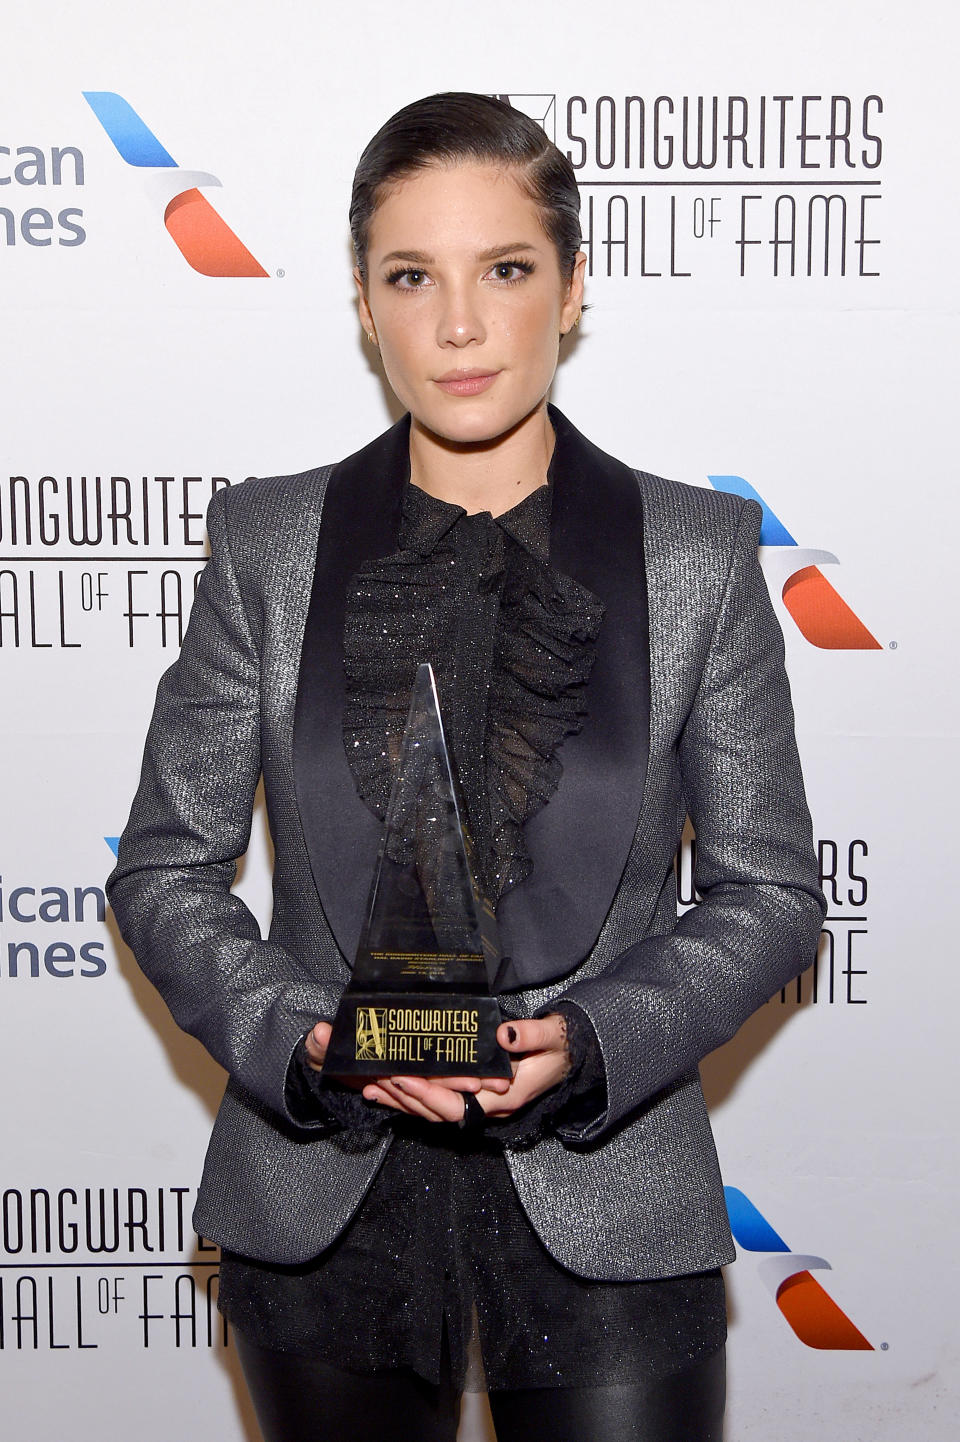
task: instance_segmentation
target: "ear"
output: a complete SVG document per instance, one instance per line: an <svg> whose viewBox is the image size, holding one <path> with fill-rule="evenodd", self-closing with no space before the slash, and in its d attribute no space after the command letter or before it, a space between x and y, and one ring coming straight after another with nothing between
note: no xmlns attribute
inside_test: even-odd
<svg viewBox="0 0 960 1442"><path fill-rule="evenodd" d="M354 268L353 275L358 295L358 310L360 321L367 336L375 339L375 326L369 306L363 280L358 268Z"/></svg>
<svg viewBox="0 0 960 1442"><path fill-rule="evenodd" d="M585 252L577 251L572 274L561 310L561 334L567 334L579 320L583 305L585 274L587 258Z"/></svg>

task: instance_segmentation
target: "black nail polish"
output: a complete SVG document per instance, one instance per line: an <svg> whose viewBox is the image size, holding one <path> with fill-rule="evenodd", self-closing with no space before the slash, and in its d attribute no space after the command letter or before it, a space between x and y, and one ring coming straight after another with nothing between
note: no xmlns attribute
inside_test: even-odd
<svg viewBox="0 0 960 1442"><path fill-rule="evenodd" d="M507 1033L510 1044L514 1044L517 1039L517 1033L516 1028L512 1026L508 1026Z"/></svg>

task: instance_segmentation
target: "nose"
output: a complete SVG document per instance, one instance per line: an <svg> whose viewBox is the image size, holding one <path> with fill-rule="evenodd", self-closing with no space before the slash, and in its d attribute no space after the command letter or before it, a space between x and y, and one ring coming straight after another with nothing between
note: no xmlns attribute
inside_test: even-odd
<svg viewBox="0 0 960 1442"><path fill-rule="evenodd" d="M442 347L462 348L473 343L480 344L485 340L486 331L482 313L481 298L472 287L458 286L445 291L437 325L437 342Z"/></svg>

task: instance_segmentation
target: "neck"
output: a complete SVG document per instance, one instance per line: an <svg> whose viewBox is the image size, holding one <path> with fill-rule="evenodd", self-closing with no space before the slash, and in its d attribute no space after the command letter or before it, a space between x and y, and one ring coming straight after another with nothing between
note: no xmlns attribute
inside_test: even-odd
<svg viewBox="0 0 960 1442"><path fill-rule="evenodd" d="M544 401L513 429L496 439L480 443L456 443L439 436L412 420L410 434L411 482L437 499L463 507L470 515L486 510L496 517L512 508L545 483L555 440Z"/></svg>

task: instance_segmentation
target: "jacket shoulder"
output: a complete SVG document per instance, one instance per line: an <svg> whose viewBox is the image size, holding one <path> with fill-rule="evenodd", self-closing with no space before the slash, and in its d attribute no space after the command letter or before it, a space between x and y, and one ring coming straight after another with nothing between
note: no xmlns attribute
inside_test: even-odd
<svg viewBox="0 0 960 1442"><path fill-rule="evenodd" d="M286 586L308 586L308 569L312 567L327 481L334 466L330 465L286 476L255 477L216 492L207 511L207 527L212 556L226 550L250 611L264 594L284 594Z"/></svg>
<svg viewBox="0 0 960 1442"><path fill-rule="evenodd" d="M735 566L748 565L756 558L762 514L760 504L737 495L675 481L642 471L635 471L643 499L644 529L644 550L650 587L695 600L705 614L713 614L720 603L729 576Z"/></svg>
<svg viewBox="0 0 960 1442"><path fill-rule="evenodd" d="M208 530L213 544L216 532L225 531L229 549L236 559L250 559L272 553L276 558L288 554L294 546L298 552L311 537L315 546L327 482L333 467L329 465L286 476L254 477L217 492L210 503L207 519Z"/></svg>
<svg viewBox="0 0 960 1442"><path fill-rule="evenodd" d="M302 521L315 510L319 515L325 490L333 465L326 465L288 475L253 477L224 489L215 496L212 505L220 505L231 529L248 525L260 526L267 519L281 522L288 518Z"/></svg>
<svg viewBox="0 0 960 1442"><path fill-rule="evenodd" d="M638 469L633 469L642 492L645 521L648 527L674 533L678 540L685 536L701 541L713 538L718 544L731 543L745 517L756 518L758 527L762 509L756 503L734 494L669 479Z"/></svg>

